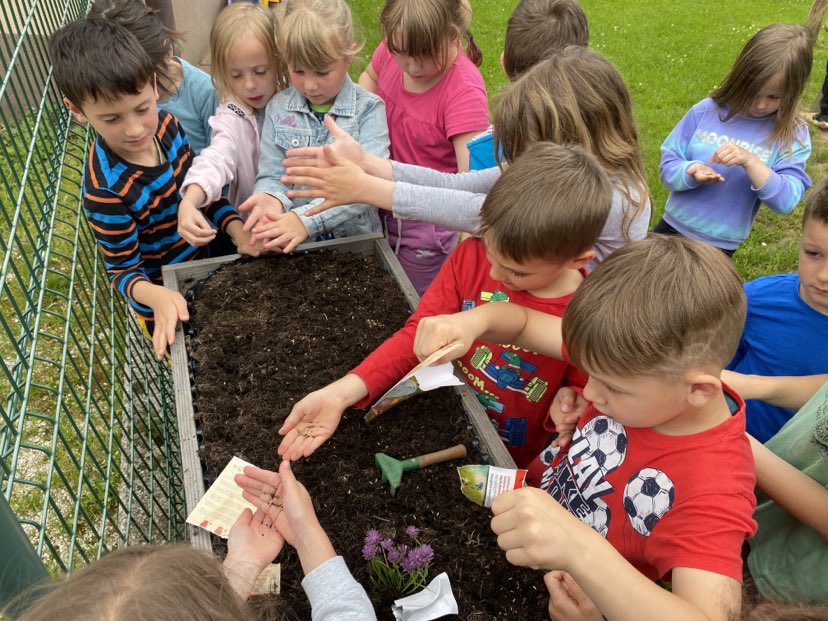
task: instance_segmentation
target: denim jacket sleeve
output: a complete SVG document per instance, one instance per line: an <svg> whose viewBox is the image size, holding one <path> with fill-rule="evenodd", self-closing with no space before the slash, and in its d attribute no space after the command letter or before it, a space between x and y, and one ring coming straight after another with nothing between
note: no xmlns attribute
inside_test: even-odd
<svg viewBox="0 0 828 621"><path fill-rule="evenodd" d="M358 111L356 116L352 118L341 116L334 117L335 122L353 136L365 150L385 159L389 156L389 140L385 104L379 97L372 96L358 99ZM329 233L335 228L371 210L376 211L375 207L363 204L355 204L343 205L308 217L304 213L313 206L321 203L324 199L316 199L310 203L293 209L307 229L310 239L322 234ZM331 136L326 130L324 142L331 142ZM371 220L378 223L372 229L379 230L379 225L375 215Z"/></svg>
<svg viewBox="0 0 828 621"><path fill-rule="evenodd" d="M277 127L280 115L284 112L283 106L285 91L283 91L272 98L268 104L262 129L258 172L253 192L265 192L280 200L285 210L289 210L292 204L285 194L286 186L280 182L285 170L283 164L286 149L277 140ZM295 147L308 146L307 138L301 145L298 135L292 139L288 137L288 141L296 141Z"/></svg>

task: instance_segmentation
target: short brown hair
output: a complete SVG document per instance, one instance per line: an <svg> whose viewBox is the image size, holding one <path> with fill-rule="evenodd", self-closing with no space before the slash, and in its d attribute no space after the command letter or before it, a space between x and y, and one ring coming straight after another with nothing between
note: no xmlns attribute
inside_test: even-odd
<svg viewBox="0 0 828 621"><path fill-rule="evenodd" d="M569 46L587 47L589 40L589 30L587 17L577 0L523 0L517 5L508 21L504 43L503 60L504 70L512 82L533 66L556 51L561 50Z"/></svg>
<svg viewBox="0 0 828 621"><path fill-rule="evenodd" d="M520 263L533 259L541 259L563 262L577 257L591 248L597 240L606 222L612 202L612 189L608 177L596 159L582 148L575 146L562 146L547 142L536 144L509 166L488 193L481 209L480 235L485 236L503 256Z"/></svg>
<svg viewBox="0 0 828 621"><path fill-rule="evenodd" d="M229 584L217 559L208 553L182 545L138 545L117 550L82 569L76 571L19 617L19 621L104 621L112 619L194 619L216 621L251 621L253 616Z"/></svg>
<svg viewBox="0 0 828 621"><path fill-rule="evenodd" d="M132 33L142 46L153 63L158 80L158 86L162 99L171 96L175 90L168 64L169 56L176 53L177 42L181 34L165 27L156 11L146 5L140 0L96 0L87 17L105 19L121 25Z"/></svg>
<svg viewBox="0 0 828 621"><path fill-rule="evenodd" d="M806 195L804 203L803 225L812 219L828 226L828 177L824 177L821 181L814 186Z"/></svg>
<svg viewBox="0 0 828 621"><path fill-rule="evenodd" d="M721 251L708 245L678 236L655 235L643 240L631 242L606 258L576 291L563 316L562 334L566 349L573 363L584 370L609 373L615 375L680 376L692 369L712 364L721 369L732 359L738 345L745 321L746 303L741 279L732 264Z"/></svg>
<svg viewBox="0 0 828 621"><path fill-rule="evenodd" d="M154 79L155 68L150 58L135 36L125 28L111 21L102 19L84 19L67 24L53 34L49 42L49 54L53 67L54 79L66 98L78 108L82 110L84 102L90 100L96 101L101 100L112 102L124 95L138 95L150 81Z"/></svg>

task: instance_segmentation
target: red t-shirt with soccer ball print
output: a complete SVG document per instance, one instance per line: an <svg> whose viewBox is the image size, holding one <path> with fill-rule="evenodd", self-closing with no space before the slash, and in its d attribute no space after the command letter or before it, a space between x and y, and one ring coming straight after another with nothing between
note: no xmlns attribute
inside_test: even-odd
<svg viewBox="0 0 828 621"><path fill-rule="evenodd" d="M755 474L752 454L745 430L744 402L734 393L726 391L732 414L729 420L703 432L687 436L667 436L648 428L627 427L589 406L579 423L571 443L562 450L547 448L529 467L528 483L545 490L573 514L605 537L628 561L649 578L669 580L673 567L688 567L709 571L742 581L741 549L744 540L755 533L756 525L753 519Z"/></svg>

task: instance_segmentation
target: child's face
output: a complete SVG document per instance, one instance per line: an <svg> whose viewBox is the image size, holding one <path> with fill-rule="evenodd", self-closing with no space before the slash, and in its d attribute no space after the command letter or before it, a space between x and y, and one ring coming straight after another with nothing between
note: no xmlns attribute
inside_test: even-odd
<svg viewBox="0 0 828 621"><path fill-rule="evenodd" d="M320 70L315 70L298 66L289 65L289 73L292 86L311 103L317 105L325 105L333 103L343 86L351 58L344 57L336 61L327 67Z"/></svg>
<svg viewBox="0 0 828 621"><path fill-rule="evenodd" d="M760 90L754 98L749 111L749 116L756 118L763 118L774 114L779 110L782 93L781 80L778 76L767 82Z"/></svg>
<svg viewBox="0 0 828 621"><path fill-rule="evenodd" d="M233 45L227 58L227 77L229 85L238 99L252 109L257 110L265 107L276 91L276 79L275 72L266 48L259 40L251 37L240 40Z"/></svg>
<svg viewBox="0 0 828 621"><path fill-rule="evenodd" d="M99 100L86 100L81 110L66 101L67 106L80 123L89 123L112 151L125 160L137 163L156 157L157 149L153 139L158 127L157 92L154 81L149 83L136 95L123 94L113 101Z"/></svg>
<svg viewBox="0 0 828 621"><path fill-rule="evenodd" d="M591 402L597 410L624 425L637 428L652 428L657 431L666 427L680 419L685 407L689 386L681 380L650 376L635 376L623 377L612 374L597 372L589 372L589 379L584 389L584 397Z"/></svg>
<svg viewBox="0 0 828 621"><path fill-rule="evenodd" d="M527 291L539 297L544 297L545 289L552 287L565 268L565 264L555 263L541 259L532 259L522 262L516 262L505 257L498 252L494 244L484 241L488 260L491 266L490 271L490 278L502 282L507 288L513 291Z"/></svg>
<svg viewBox="0 0 828 621"><path fill-rule="evenodd" d="M804 223L800 249L798 274L800 278L799 293L803 300L815 310L828 316L828 225L817 219L810 218Z"/></svg>
<svg viewBox="0 0 828 621"><path fill-rule="evenodd" d="M408 77L413 85L420 89L426 90L437 83L445 72L453 63L457 54L457 41L448 45L445 63L440 62L440 59L426 56L413 56L404 52L391 52L392 57L401 69ZM400 45L394 45L398 49L406 50L405 42L400 40Z"/></svg>

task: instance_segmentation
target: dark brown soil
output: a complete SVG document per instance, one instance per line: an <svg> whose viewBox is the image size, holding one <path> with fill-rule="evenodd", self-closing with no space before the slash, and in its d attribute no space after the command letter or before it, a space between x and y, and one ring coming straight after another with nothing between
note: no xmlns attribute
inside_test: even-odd
<svg viewBox="0 0 828 621"><path fill-rule="evenodd" d="M207 479L213 479L233 454L266 468L277 468L278 428L297 399L346 373L405 321L409 310L393 279L369 256L317 252L303 256L242 262L223 268L206 280L191 306L197 416L203 432ZM337 549L372 598L379 619L393 619L390 608L395 593L372 592L366 564L361 555L364 535L371 527L399 535L411 523L423 529L420 540L433 546L435 557L430 576L447 571L463 620L530 620L546 618L546 594L540 573L508 565L489 527L490 511L469 502L460 493L455 461L405 475L396 497L392 498L373 464L376 451L404 459L464 442L471 451L464 463L480 463L482 459L472 444L458 396L450 389L441 389L409 400L367 425L358 410L348 410L336 434L309 458L298 461L293 468L312 496L319 519ZM302 570L292 548L281 553L282 597L256 600L252 605L266 619L310 619L310 610L301 587Z"/></svg>

